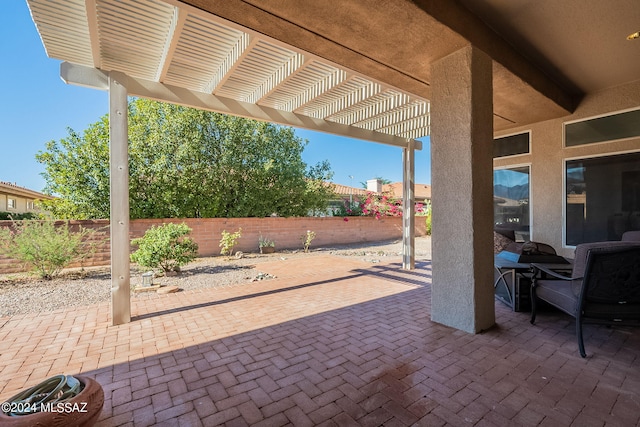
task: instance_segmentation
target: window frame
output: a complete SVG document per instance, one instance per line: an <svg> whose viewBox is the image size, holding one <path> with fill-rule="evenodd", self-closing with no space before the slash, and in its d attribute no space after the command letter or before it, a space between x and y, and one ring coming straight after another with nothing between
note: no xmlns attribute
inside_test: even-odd
<svg viewBox="0 0 640 427"><path fill-rule="evenodd" d="M526 156L532 154L532 131L530 128L529 130L516 132L498 136L493 138L494 145L497 139L506 138L518 135L528 134L528 151L525 153L514 154L505 156L493 157L494 160L503 159L508 159L521 156Z"/></svg>
<svg viewBox="0 0 640 427"><path fill-rule="evenodd" d="M562 208L562 247L565 249L575 249L577 245L568 245L567 242L567 163L570 161L583 160L587 160L605 157L610 157L628 154L640 154L640 149L634 150L626 150L586 155L567 157L563 159L562 185L563 185L562 193L563 197ZM576 146L580 148L585 146ZM586 144L589 145L596 145L595 144ZM572 146L567 148L573 148Z"/></svg>
<svg viewBox="0 0 640 427"><path fill-rule="evenodd" d="M567 146L566 141L566 125L576 123L585 122L591 120L622 114L634 111L640 111L640 107L634 107L632 108L624 109L592 116L584 117L579 119L571 120L562 123L562 147L565 149L572 149L588 147L596 147L600 145L615 142L631 140L640 138L640 135L614 139L609 139L597 142L588 143L584 144ZM615 155L614 153L604 155Z"/></svg>
<svg viewBox="0 0 640 427"><path fill-rule="evenodd" d="M7 210L11 209L12 210L16 210L17 208L17 199L15 198L7 197Z"/></svg>
<svg viewBox="0 0 640 427"><path fill-rule="evenodd" d="M520 168L528 168L529 172L529 223L529 240L533 241L533 229L534 231L533 222L533 213L532 192L533 184L532 165L532 162L522 163L499 166L493 166L493 173L499 170L508 170ZM495 210L493 213L494 215L493 226L496 227L495 220Z"/></svg>

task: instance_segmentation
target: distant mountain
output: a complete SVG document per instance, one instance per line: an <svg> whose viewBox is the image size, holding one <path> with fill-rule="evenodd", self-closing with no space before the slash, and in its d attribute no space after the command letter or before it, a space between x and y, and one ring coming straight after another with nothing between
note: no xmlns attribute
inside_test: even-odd
<svg viewBox="0 0 640 427"><path fill-rule="evenodd" d="M528 184L523 184L514 186L494 185L494 196L511 199L514 200L529 199L529 188Z"/></svg>

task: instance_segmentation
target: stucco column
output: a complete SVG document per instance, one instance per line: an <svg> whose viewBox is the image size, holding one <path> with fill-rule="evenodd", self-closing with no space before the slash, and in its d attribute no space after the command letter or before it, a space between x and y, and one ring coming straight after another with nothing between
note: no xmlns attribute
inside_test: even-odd
<svg viewBox="0 0 640 427"><path fill-rule="evenodd" d="M476 333L491 327L495 322L493 276L492 232L493 228L492 179L493 106L492 99L492 63L488 55L474 47L468 46L432 64L432 121L431 134L433 222L432 231L432 320L471 333Z"/></svg>

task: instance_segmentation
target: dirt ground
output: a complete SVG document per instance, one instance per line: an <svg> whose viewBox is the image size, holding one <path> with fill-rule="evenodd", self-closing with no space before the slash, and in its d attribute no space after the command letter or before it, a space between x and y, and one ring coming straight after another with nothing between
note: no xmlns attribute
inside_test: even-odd
<svg viewBox="0 0 640 427"><path fill-rule="evenodd" d="M402 240L376 242L330 247L311 248L310 253L305 253L301 250L291 251L281 251L271 254L245 253L241 258L231 258L219 256L199 258L183 268L180 274L171 276L160 275L154 278L154 283L163 286L176 286L182 291L197 289L235 286L239 286L259 280L267 280L272 278L259 270L260 263L277 259L328 254L353 258L372 263L394 262L402 259ZM71 306L82 306L110 300L111 283L109 266L84 269L69 269L53 280L41 280L25 274L0 275L0 317L49 311ZM416 237L415 242L416 260L431 260L431 237ZM131 271L131 289L141 286L144 270L133 264ZM136 292L132 290L132 298L154 298L157 294L146 292Z"/></svg>

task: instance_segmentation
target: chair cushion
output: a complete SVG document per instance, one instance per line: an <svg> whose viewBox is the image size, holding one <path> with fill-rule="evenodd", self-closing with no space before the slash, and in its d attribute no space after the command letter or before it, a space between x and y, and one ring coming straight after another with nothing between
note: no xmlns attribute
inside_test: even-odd
<svg viewBox="0 0 640 427"><path fill-rule="evenodd" d="M574 278L580 278L584 276L588 251L593 248L601 248L604 253L608 249L615 250L626 247L635 247L640 246L640 241L605 241L601 242L596 242L580 244L576 246L572 276Z"/></svg>
<svg viewBox="0 0 640 427"><path fill-rule="evenodd" d="M494 231L494 254L498 254L505 249L514 241L500 233Z"/></svg>
<svg viewBox="0 0 640 427"><path fill-rule="evenodd" d="M576 309L579 298L579 293L582 282L581 280L564 281L562 280L537 280L536 295L541 299L572 316L576 317Z"/></svg>
<svg viewBox="0 0 640 427"><path fill-rule="evenodd" d="M640 242L640 230L636 230L634 231L628 231L622 234L621 241L634 242Z"/></svg>
<svg viewBox="0 0 640 427"><path fill-rule="evenodd" d="M505 237L511 241L515 241L515 231L512 229L503 228L499 227L495 227L494 229L494 233L500 234L500 235Z"/></svg>

